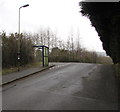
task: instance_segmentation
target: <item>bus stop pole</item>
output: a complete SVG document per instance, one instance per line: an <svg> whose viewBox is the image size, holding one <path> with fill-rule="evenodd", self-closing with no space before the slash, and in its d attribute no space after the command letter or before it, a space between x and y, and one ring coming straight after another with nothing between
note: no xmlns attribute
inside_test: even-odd
<svg viewBox="0 0 120 112"><path fill-rule="evenodd" d="M44 68L44 47L42 47L42 64Z"/></svg>

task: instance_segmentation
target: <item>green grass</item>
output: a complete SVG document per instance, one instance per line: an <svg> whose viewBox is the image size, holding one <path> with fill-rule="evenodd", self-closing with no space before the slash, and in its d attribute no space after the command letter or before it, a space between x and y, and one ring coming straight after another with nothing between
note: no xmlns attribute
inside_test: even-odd
<svg viewBox="0 0 120 112"><path fill-rule="evenodd" d="M20 70L24 70L32 67L42 67L41 64L42 66L42 62L35 62L37 63L33 63L22 66L20 66ZM2 69L1 73L2 71L2 75L5 75L10 73L17 72L18 71L18 67L12 67L8 68Z"/></svg>
<svg viewBox="0 0 120 112"><path fill-rule="evenodd" d="M8 74L14 72L18 71L17 70L17 67L10 67L12 68L8 68L2 69L2 75Z"/></svg>

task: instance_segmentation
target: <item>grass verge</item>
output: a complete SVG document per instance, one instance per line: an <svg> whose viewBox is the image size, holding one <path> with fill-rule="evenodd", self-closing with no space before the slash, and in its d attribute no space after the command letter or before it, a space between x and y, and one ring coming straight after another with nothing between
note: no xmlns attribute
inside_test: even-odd
<svg viewBox="0 0 120 112"><path fill-rule="evenodd" d="M20 66L20 70L24 70L32 67L40 67L38 66L42 67L41 64L41 62L35 62L37 63L33 63L22 66ZM10 73L17 72L18 71L18 67L12 67L8 68L2 69L2 75L5 75Z"/></svg>

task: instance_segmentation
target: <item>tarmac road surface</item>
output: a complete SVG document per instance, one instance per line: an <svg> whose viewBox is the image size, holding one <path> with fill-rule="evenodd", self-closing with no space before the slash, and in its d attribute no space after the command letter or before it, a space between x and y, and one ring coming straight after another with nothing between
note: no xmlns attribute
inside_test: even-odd
<svg viewBox="0 0 120 112"><path fill-rule="evenodd" d="M3 110L117 110L118 108L117 93L117 89L115 80L114 75L115 75L112 66L112 65L89 64L78 63L62 63L48 70L41 72L37 74L15 82L5 86L3 86L2 96L3 100Z"/></svg>

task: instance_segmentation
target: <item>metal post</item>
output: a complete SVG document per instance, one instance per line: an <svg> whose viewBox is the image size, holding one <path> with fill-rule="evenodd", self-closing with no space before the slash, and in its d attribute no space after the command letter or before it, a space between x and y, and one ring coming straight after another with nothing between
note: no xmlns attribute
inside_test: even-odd
<svg viewBox="0 0 120 112"><path fill-rule="evenodd" d="M49 47L47 48L48 52L48 67L49 65Z"/></svg>
<svg viewBox="0 0 120 112"><path fill-rule="evenodd" d="M44 68L44 47L42 47L42 62Z"/></svg>
<svg viewBox="0 0 120 112"><path fill-rule="evenodd" d="M19 9L19 16L18 21L19 19L18 24L18 32L20 35L20 12L21 6Z"/></svg>
<svg viewBox="0 0 120 112"><path fill-rule="evenodd" d="M18 22L18 54L17 52L18 58L18 71L20 71L20 57L21 59L20 54L20 41L21 37L20 32L20 10L21 8L29 6L29 4L28 4L21 6L19 9Z"/></svg>
<svg viewBox="0 0 120 112"><path fill-rule="evenodd" d="M19 9L18 22L18 71L20 71L20 12L21 6Z"/></svg>

